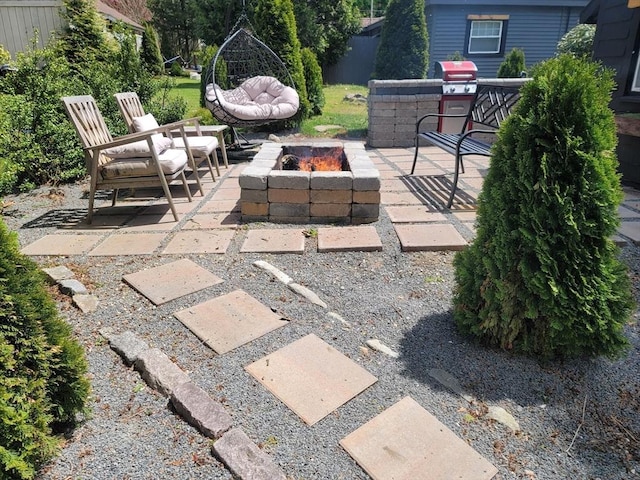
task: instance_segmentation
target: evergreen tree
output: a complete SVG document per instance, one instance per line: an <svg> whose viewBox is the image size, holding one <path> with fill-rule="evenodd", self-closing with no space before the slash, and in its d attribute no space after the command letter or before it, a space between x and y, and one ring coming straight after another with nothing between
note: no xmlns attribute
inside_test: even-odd
<svg viewBox="0 0 640 480"><path fill-rule="evenodd" d="M616 130L612 111L608 107L614 85L612 72L595 63L565 55L548 60L533 69L533 80L521 87L521 99L515 110L502 125L494 147L489 170L478 202L477 235L472 245L457 255L454 262L457 286L454 297L454 317L461 332L474 335L487 344L543 356L619 355L627 345L622 328L630 316L633 305L626 269L617 258L618 250L612 239L619 221L617 210L623 197L615 159Z"/></svg>
<svg viewBox="0 0 640 480"><path fill-rule="evenodd" d="M325 103L325 99L323 87L322 70L315 55L311 49L307 48L303 48L301 51L305 77L305 81L307 89L307 93L311 108L310 115L312 116L322 114L322 109Z"/></svg>
<svg viewBox="0 0 640 480"><path fill-rule="evenodd" d="M292 77L300 99L300 108L296 117L297 121L305 118L309 115L310 107L308 100L301 54L301 47L297 35L297 29L292 0L257 0L255 8L253 25L256 29L257 37L263 39L268 39L269 46L284 62Z"/></svg>
<svg viewBox="0 0 640 480"><path fill-rule="evenodd" d="M0 478L31 479L39 468L56 453L60 442L53 433L75 423L75 414L82 411L89 391L89 384L85 376L87 367L83 352L79 344L72 336L71 328L59 317L56 305L45 288L42 273L34 262L20 254L17 238L0 219L0 316L0 411L2 418L0 425Z"/></svg>
<svg viewBox="0 0 640 480"><path fill-rule="evenodd" d="M142 38L140 57L144 69L153 75L160 75L164 70L163 60L156 31L150 23L145 23L145 27Z"/></svg>
<svg viewBox="0 0 640 480"><path fill-rule="evenodd" d="M66 57L72 66L79 64L84 64L94 61L104 61L112 54L114 49L107 39L105 32L106 27L104 21L97 11L94 0L64 0L62 17L66 22L66 27L62 39L62 47Z"/></svg>
<svg viewBox="0 0 640 480"><path fill-rule="evenodd" d="M517 48L513 48L500 65L497 74L497 78L519 78L526 69L524 51Z"/></svg>
<svg viewBox="0 0 640 480"><path fill-rule="evenodd" d="M387 10L376 57L374 78L381 79L418 79L426 77L428 66L428 37L423 0L390 0Z"/></svg>
<svg viewBox="0 0 640 480"><path fill-rule="evenodd" d="M576 56L582 56L587 58L591 58L593 53L593 45L596 29L596 25L586 24L578 24L563 36L558 43L557 48L557 54L567 53Z"/></svg>

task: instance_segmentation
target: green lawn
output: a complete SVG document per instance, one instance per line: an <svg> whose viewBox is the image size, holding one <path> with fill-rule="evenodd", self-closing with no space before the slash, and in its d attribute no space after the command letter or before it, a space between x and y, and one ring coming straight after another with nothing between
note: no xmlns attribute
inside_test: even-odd
<svg viewBox="0 0 640 480"><path fill-rule="evenodd" d="M352 94L368 95L367 87L355 85L331 85L323 87L326 101L322 115L305 120L300 127L300 131L304 136L324 137L334 138L339 137L362 138L366 136L368 123L367 116L367 103L349 101L345 99L347 95ZM213 123L209 110L199 107L200 81L178 76L172 93L183 97L187 103L186 117L201 117L205 124ZM330 125L339 126L339 128L334 128L323 132L315 129L315 127Z"/></svg>

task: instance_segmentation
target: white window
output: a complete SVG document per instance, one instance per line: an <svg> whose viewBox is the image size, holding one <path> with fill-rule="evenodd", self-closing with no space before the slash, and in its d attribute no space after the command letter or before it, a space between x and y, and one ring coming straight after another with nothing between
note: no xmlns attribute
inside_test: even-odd
<svg viewBox="0 0 640 480"><path fill-rule="evenodd" d="M495 54L500 53L502 40L503 22L501 21L472 20L470 28L468 51L469 54Z"/></svg>
<svg viewBox="0 0 640 480"><path fill-rule="evenodd" d="M640 56L639 54L636 63L635 72L633 80L631 87L631 91L636 92L640 92Z"/></svg>

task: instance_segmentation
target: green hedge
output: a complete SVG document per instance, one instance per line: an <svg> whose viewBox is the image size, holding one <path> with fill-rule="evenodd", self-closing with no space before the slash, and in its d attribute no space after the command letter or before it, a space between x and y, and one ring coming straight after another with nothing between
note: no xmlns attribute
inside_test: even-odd
<svg viewBox="0 0 640 480"><path fill-rule="evenodd" d="M81 346L73 337L71 329L59 316L56 305L46 290L43 275L34 262L20 254L16 236L0 221L0 459L1 479L32 479L38 469L58 451L59 439L55 434L75 424L77 413L82 412L90 389L86 374L87 366Z"/></svg>

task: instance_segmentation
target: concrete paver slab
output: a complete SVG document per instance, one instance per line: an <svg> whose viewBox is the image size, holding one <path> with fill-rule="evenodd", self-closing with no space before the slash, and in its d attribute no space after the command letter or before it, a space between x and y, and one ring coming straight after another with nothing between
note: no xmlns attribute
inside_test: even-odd
<svg viewBox="0 0 640 480"><path fill-rule="evenodd" d="M618 229L618 233L632 240L635 245L640 244L640 222L627 222L623 221Z"/></svg>
<svg viewBox="0 0 640 480"><path fill-rule="evenodd" d="M112 235L106 238L105 241L89 252L88 256L107 256L152 254L160 245L166 235L165 233L142 233L138 234L122 234Z"/></svg>
<svg viewBox="0 0 640 480"><path fill-rule="evenodd" d="M83 234L67 235L49 234L39 239L23 248L21 252L26 255L80 255L85 253L97 244L104 237L101 235Z"/></svg>
<svg viewBox="0 0 640 480"><path fill-rule="evenodd" d="M241 190L238 186L237 188L220 189L214 193L211 199L213 201L232 200L236 200L240 199Z"/></svg>
<svg viewBox="0 0 640 480"><path fill-rule="evenodd" d="M276 253L293 253L302 254L304 251L305 241L305 237L302 229L256 229L247 231L247 236L240 250L241 253L253 252Z"/></svg>
<svg viewBox="0 0 640 480"><path fill-rule="evenodd" d="M618 213L621 219L635 219L640 218L640 213L636 211L629 208L625 208L624 204L623 206L618 207Z"/></svg>
<svg viewBox="0 0 640 480"><path fill-rule="evenodd" d="M381 203L388 205L419 205L424 202L413 193L408 191L399 192L395 192L381 191Z"/></svg>
<svg viewBox="0 0 640 480"><path fill-rule="evenodd" d="M402 251L430 251L453 250L462 250L468 243L453 226L449 224L422 224L418 225L398 224L394 224L394 228L400 240Z"/></svg>
<svg viewBox="0 0 640 480"><path fill-rule="evenodd" d="M219 229L213 230L188 230L177 232L161 254L209 253L216 254L224 254L227 250L235 233L235 230Z"/></svg>
<svg viewBox="0 0 640 480"><path fill-rule="evenodd" d="M220 278L188 259L181 259L167 264L123 276L123 280L153 303L159 305L180 297L209 287L224 282Z"/></svg>
<svg viewBox="0 0 640 480"><path fill-rule="evenodd" d="M476 210L473 210L469 211L458 211L454 212L454 216L460 220L461 222L470 223L474 223L476 220L477 215L477 211Z"/></svg>
<svg viewBox="0 0 640 480"><path fill-rule="evenodd" d="M185 224L183 228L186 230L222 228L237 228L239 225L241 220L241 216L240 212L229 213L227 212L214 212L210 213L198 213L191 217Z"/></svg>
<svg viewBox="0 0 640 480"><path fill-rule="evenodd" d="M218 354L223 354L249 342L289 323L270 309L242 290L236 290L228 294L217 297L195 306L176 312L175 317Z"/></svg>
<svg viewBox="0 0 640 480"><path fill-rule="evenodd" d="M494 477L499 470L410 397L406 397L395 404L340 441L341 445L374 480L443 480L447 479L466 480L488 480Z"/></svg>
<svg viewBox="0 0 640 480"><path fill-rule="evenodd" d="M227 212L240 212L241 206L238 199L232 200L212 200L208 201L201 206L198 211L200 213Z"/></svg>
<svg viewBox="0 0 640 480"><path fill-rule="evenodd" d="M101 231L116 230L132 217L129 215L94 215L91 224L88 223L86 218L79 222L72 222L59 226L59 229L78 231Z"/></svg>
<svg viewBox="0 0 640 480"><path fill-rule="evenodd" d="M173 216L170 210L163 214L138 215L126 224L119 230L130 232L155 231L169 231L178 225Z"/></svg>
<svg viewBox="0 0 640 480"><path fill-rule="evenodd" d="M357 226L355 227L334 227L318 228L318 252L351 251L382 251L382 242L374 226Z"/></svg>
<svg viewBox="0 0 640 480"><path fill-rule="evenodd" d="M432 222L445 222L447 219L443 214L436 211L434 207L423 205L412 205L410 206L386 206L385 208L390 218L393 223L409 223Z"/></svg>
<svg viewBox="0 0 640 480"><path fill-rule="evenodd" d="M246 370L309 425L314 424L376 382L377 378L315 335L310 334L245 367Z"/></svg>

